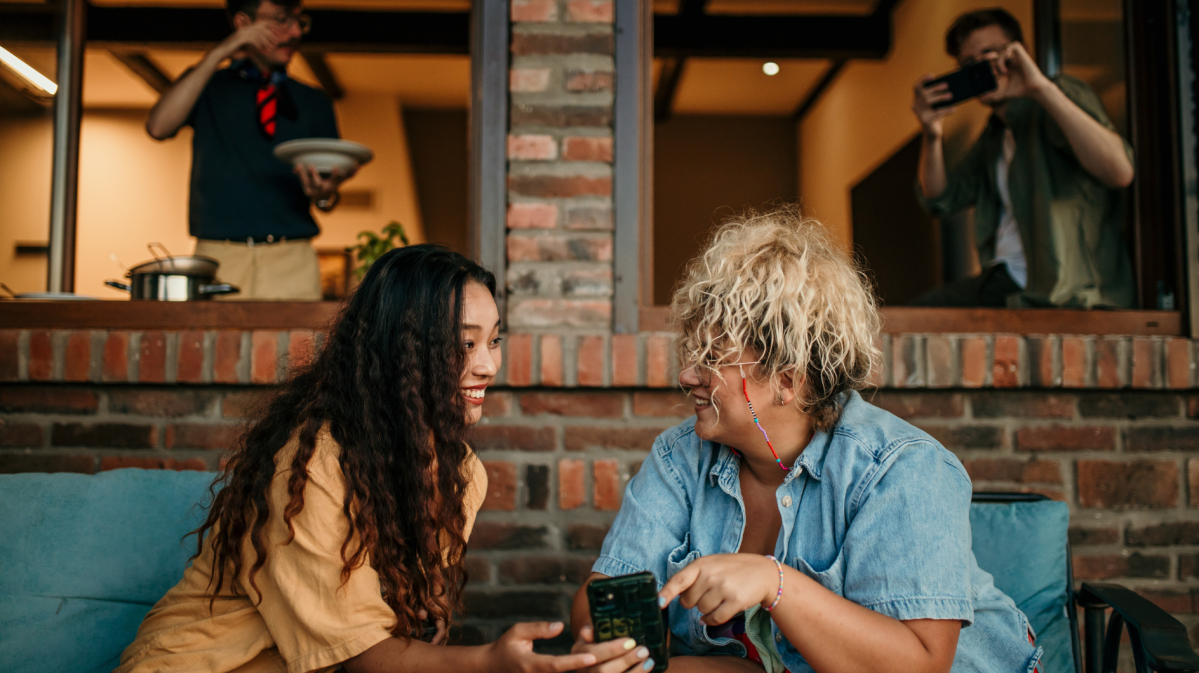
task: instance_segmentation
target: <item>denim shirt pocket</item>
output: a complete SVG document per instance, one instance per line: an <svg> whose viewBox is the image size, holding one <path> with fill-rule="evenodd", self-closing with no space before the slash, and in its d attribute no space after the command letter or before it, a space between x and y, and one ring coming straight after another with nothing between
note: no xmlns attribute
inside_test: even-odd
<svg viewBox="0 0 1199 673"><path fill-rule="evenodd" d="M845 567L844 551L840 551L829 566L823 570L817 570L799 555L795 557L795 568L817 582L830 591L840 596L844 597L843 591Z"/></svg>
<svg viewBox="0 0 1199 673"><path fill-rule="evenodd" d="M690 550L690 534L686 533L682 545L671 551L667 558L666 566L667 572L665 580L668 581L676 574L685 567L700 557L701 553L697 550Z"/></svg>
<svg viewBox="0 0 1199 673"><path fill-rule="evenodd" d="M670 626L675 634L686 633L686 648L678 648L688 654L702 655L709 654L726 654L745 657L744 645L732 638L711 638L707 632L705 624L700 621L701 616L696 607L686 611L676 603L671 608L672 617ZM680 546L671 551L666 560L667 581L684 568L702 556L700 550L692 550L689 532Z"/></svg>

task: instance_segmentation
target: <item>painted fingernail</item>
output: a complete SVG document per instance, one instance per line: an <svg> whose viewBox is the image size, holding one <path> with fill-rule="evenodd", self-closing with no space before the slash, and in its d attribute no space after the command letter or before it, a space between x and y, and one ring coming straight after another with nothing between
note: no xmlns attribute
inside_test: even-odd
<svg viewBox="0 0 1199 673"><path fill-rule="evenodd" d="M658 600L659 608L665 608L667 604L667 602L665 598L660 596Z"/></svg>
<svg viewBox="0 0 1199 673"><path fill-rule="evenodd" d="M636 653L639 658L645 658L649 656L649 650L645 647L641 647Z"/></svg>
<svg viewBox="0 0 1199 673"><path fill-rule="evenodd" d="M626 651L633 649L636 645L636 641L633 639L628 639L624 641L623 647Z"/></svg>
<svg viewBox="0 0 1199 673"><path fill-rule="evenodd" d="M647 671L652 670L655 664L654 660L652 658L646 660L642 665L642 670Z"/></svg>

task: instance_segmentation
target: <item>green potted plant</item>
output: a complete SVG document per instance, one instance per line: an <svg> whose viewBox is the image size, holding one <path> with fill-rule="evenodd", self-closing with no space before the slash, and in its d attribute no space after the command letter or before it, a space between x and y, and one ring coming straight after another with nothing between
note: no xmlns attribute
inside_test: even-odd
<svg viewBox="0 0 1199 673"><path fill-rule="evenodd" d="M355 256L358 262L355 271L356 278L360 281L364 276L371 265L381 256L394 248L409 245L409 240L402 224L393 220L382 228L382 236L370 230L360 232L358 236L359 243L354 246L348 247L347 251Z"/></svg>

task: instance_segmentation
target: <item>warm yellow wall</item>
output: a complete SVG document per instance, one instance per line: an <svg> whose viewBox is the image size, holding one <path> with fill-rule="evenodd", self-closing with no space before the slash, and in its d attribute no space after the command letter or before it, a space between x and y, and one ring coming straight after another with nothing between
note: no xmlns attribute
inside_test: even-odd
<svg viewBox="0 0 1199 673"><path fill-rule="evenodd" d="M187 230L188 188L191 148L191 129L186 127L171 141L159 142L151 139L144 130L146 112L134 110L119 111L87 111L81 131L79 197L76 258L76 293L106 298L126 298L128 294L102 285L106 278L120 279L125 272L110 259L111 252L128 268L153 258L146 246L150 242L161 242L174 255L192 254L194 243Z"/></svg>
<svg viewBox="0 0 1199 673"><path fill-rule="evenodd" d="M373 161L362 168L356 176L346 183L345 190L372 190L374 199L371 209L341 207L328 214L315 213L323 233L313 241L317 248L337 248L354 244L357 234L364 229L379 230L390 221L397 220L403 224L411 242L418 243L425 240L407 140L402 119L402 103L393 95L382 93L349 93L335 105L342 138L363 143L372 148L376 155Z"/></svg>
<svg viewBox="0 0 1199 673"><path fill-rule="evenodd" d="M45 118L0 118L0 190L0 280L17 292L45 291L46 271L45 257L29 256L16 257L14 246L17 241L46 242L49 218L51 170L51 127Z"/></svg>
<svg viewBox="0 0 1199 673"><path fill-rule="evenodd" d="M151 258L145 246L150 241L162 242L175 254L191 254L195 242L187 233L188 182L191 158L191 131L185 127L172 141L156 142L144 132L145 110L87 110L81 130L79 201L76 266L76 293L115 299L124 293L102 286L106 278L118 278L124 273L109 257L111 251L127 268ZM318 217L324 231L313 243L319 248L350 246L360 230L377 230L393 218L404 223L413 243L425 240L399 102L388 94L350 95L336 105L343 137L365 143L376 151L376 159L345 185L347 189L374 189L372 208L346 208ZM18 292L45 290L45 258L14 256L15 241L45 242L48 238L51 162L51 126L49 118L5 119L0 119L0 225L0 280Z"/></svg>
<svg viewBox="0 0 1199 673"><path fill-rule="evenodd" d="M854 61L848 64L800 125L799 195L806 212L822 221L848 249L852 241L852 219L850 207L850 189L919 131L919 124L910 109L914 83L924 73L941 74L957 67L944 50L944 33L955 18L964 12L1002 5L1022 23L1028 43L1033 33L1031 0L903 0L894 11L894 39L891 53L885 61ZM976 102L967 102L947 122L946 133L951 154L958 153L978 134L988 115L988 109Z"/></svg>

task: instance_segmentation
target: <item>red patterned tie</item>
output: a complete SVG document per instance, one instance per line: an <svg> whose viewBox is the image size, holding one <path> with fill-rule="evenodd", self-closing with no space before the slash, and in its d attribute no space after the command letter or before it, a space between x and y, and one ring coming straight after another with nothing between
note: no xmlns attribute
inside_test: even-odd
<svg viewBox="0 0 1199 673"><path fill-rule="evenodd" d="M273 139L276 130L277 88L273 82L268 82L257 90L257 109L260 128L267 137Z"/></svg>

